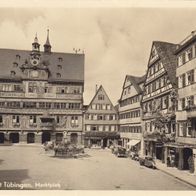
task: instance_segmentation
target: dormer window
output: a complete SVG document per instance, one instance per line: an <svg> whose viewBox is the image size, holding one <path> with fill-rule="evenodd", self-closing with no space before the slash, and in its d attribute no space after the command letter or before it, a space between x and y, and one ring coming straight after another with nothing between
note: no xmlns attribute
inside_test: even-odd
<svg viewBox="0 0 196 196"><path fill-rule="evenodd" d="M62 69L62 65L57 65L58 70L61 70Z"/></svg>
<svg viewBox="0 0 196 196"><path fill-rule="evenodd" d="M18 67L18 63L16 62L14 62L13 65L13 67Z"/></svg>
<svg viewBox="0 0 196 196"><path fill-rule="evenodd" d="M62 57L59 57L58 60L60 62L64 61L63 60Z"/></svg>
<svg viewBox="0 0 196 196"><path fill-rule="evenodd" d="M100 94L99 96L98 94L98 100L104 100L104 95Z"/></svg>
<svg viewBox="0 0 196 196"><path fill-rule="evenodd" d="M56 76L57 78L61 78L61 74L59 73L57 73Z"/></svg>
<svg viewBox="0 0 196 196"><path fill-rule="evenodd" d="M17 54L16 56L16 60L18 60L19 61L21 57L19 57L21 56Z"/></svg>
<svg viewBox="0 0 196 196"><path fill-rule="evenodd" d="M12 77L16 75L15 71L12 71L10 72L11 76Z"/></svg>

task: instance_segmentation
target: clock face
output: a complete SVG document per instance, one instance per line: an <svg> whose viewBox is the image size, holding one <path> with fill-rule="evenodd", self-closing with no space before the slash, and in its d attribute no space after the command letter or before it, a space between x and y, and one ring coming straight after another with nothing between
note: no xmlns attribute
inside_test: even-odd
<svg viewBox="0 0 196 196"><path fill-rule="evenodd" d="M37 66L38 65L40 61L39 57L34 57L30 59L30 61L33 66Z"/></svg>

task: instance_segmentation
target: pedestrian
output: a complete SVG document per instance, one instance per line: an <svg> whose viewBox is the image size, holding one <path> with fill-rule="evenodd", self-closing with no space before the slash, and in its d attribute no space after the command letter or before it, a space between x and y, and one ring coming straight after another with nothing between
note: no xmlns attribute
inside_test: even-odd
<svg viewBox="0 0 196 196"><path fill-rule="evenodd" d="M167 160L167 167L170 167L170 157L168 155Z"/></svg>

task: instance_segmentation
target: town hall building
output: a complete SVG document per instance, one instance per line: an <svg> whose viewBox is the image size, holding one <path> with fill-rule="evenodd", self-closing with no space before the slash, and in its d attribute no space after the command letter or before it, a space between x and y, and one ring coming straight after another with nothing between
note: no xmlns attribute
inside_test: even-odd
<svg viewBox="0 0 196 196"><path fill-rule="evenodd" d="M54 140L60 141L65 137L73 143L81 143L82 135L82 112L83 102L84 80L84 54L53 52L51 49L52 47L49 40L49 29L43 52L40 49L40 45L36 34L33 44L32 42L32 50L0 49L0 134L0 143L10 142L11 143L18 143L22 142L27 143L43 143L47 141Z"/></svg>

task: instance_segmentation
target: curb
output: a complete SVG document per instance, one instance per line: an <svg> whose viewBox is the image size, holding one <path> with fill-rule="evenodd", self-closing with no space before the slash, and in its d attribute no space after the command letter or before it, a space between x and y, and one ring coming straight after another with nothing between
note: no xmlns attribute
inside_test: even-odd
<svg viewBox="0 0 196 196"><path fill-rule="evenodd" d="M157 167L158 171L159 169L160 171L165 173L170 176L174 177L174 178L183 182L195 188L196 188L196 184L194 184L183 179L176 176L172 174L171 173L159 168L160 167Z"/></svg>

